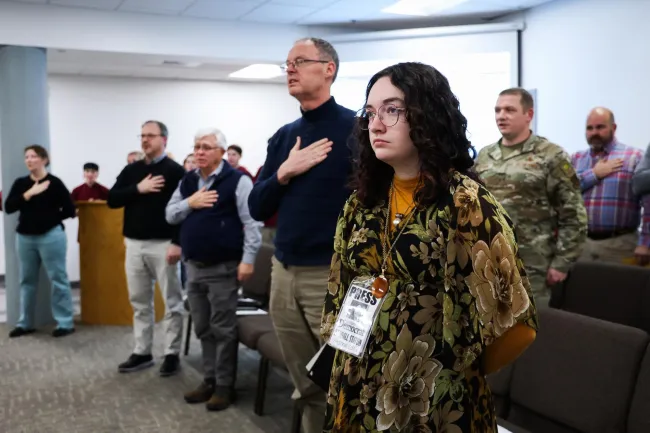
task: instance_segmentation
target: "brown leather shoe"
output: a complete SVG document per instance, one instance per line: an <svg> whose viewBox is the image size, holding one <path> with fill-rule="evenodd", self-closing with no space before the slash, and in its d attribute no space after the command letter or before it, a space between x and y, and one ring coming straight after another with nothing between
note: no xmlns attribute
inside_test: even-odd
<svg viewBox="0 0 650 433"><path fill-rule="evenodd" d="M193 404L204 403L209 401L215 392L215 383L210 381L203 381L195 390L188 392L184 394L184 400L189 404Z"/></svg>
<svg viewBox="0 0 650 433"><path fill-rule="evenodd" d="M234 401L234 391L231 387L223 386L216 386L214 392L206 404L206 409L209 411L219 411L227 409Z"/></svg>

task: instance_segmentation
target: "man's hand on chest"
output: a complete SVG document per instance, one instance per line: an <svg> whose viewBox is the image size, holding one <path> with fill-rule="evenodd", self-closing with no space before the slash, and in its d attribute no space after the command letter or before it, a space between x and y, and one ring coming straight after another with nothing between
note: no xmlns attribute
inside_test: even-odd
<svg viewBox="0 0 650 433"><path fill-rule="evenodd" d="M145 194L159 192L164 188L165 184L165 178L161 175L155 175L149 174L142 180L137 184L137 189L141 194Z"/></svg>

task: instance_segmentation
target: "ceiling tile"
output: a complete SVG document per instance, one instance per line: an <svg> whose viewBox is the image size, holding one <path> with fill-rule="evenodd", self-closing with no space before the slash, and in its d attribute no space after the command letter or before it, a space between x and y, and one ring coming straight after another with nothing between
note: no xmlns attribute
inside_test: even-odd
<svg viewBox="0 0 650 433"><path fill-rule="evenodd" d="M381 14L381 9L394 4L396 0L342 0L328 7L323 8L314 12L314 13L304 17L297 21L298 24L345 23L355 20L359 21L367 19L376 19L377 14ZM385 18L394 17L385 13Z"/></svg>
<svg viewBox="0 0 650 433"><path fill-rule="evenodd" d="M320 8L333 5L338 3L342 3L344 2L353 4L354 0L271 0L267 3L271 4L308 7L315 8Z"/></svg>
<svg viewBox="0 0 650 433"><path fill-rule="evenodd" d="M530 8L541 5L545 3L549 3L556 0L489 0L489 3L497 4L503 6L504 6L508 9L514 10L526 8Z"/></svg>
<svg viewBox="0 0 650 433"><path fill-rule="evenodd" d="M47 0L13 0L15 1L23 3L44 4L48 3L47 2Z"/></svg>
<svg viewBox="0 0 650 433"><path fill-rule="evenodd" d="M326 9L324 9L304 17L298 20L296 24L322 24L343 23L347 23L355 20L359 21L364 19L367 14L365 11L341 11Z"/></svg>
<svg viewBox="0 0 650 433"><path fill-rule="evenodd" d="M292 23L312 13L318 9L309 7L297 6L291 6L271 4L266 3L255 9L250 13L242 17L241 20L246 21L282 23Z"/></svg>
<svg viewBox="0 0 650 433"><path fill-rule="evenodd" d="M321 24L344 23L352 21L363 21L408 19L408 16L381 12L382 9L395 4L397 0L341 0L298 20L298 24ZM516 11L518 7L526 7L547 2L553 0L467 0L467 1L447 10L442 11L434 16L447 17L456 15L502 13L508 11ZM411 17L415 20L419 20L423 17ZM295 1L293 0L272 0L276 1Z"/></svg>
<svg viewBox="0 0 650 433"><path fill-rule="evenodd" d="M50 0L49 3L55 5L67 6L74 7L80 7L97 9L106 10L116 10L122 2L122 0Z"/></svg>
<svg viewBox="0 0 650 433"><path fill-rule="evenodd" d="M512 12L533 7L553 0L469 0L457 6L444 11L435 15L442 16L447 16L479 13L495 13Z"/></svg>
<svg viewBox="0 0 650 433"><path fill-rule="evenodd" d="M264 2L264 0L198 0L186 10L183 14L185 16L210 19L225 20L235 20L250 12Z"/></svg>
<svg viewBox="0 0 650 433"><path fill-rule="evenodd" d="M426 18L445 17L456 15L473 14L477 14L495 12L501 12L514 9L510 6L494 3L490 0L468 0L447 9L444 9L429 16ZM379 14L374 14L379 18L387 19L404 18L405 15L387 13L379 12Z"/></svg>
<svg viewBox="0 0 650 433"><path fill-rule="evenodd" d="M179 14L186 10L196 0L125 0L119 9L121 11L136 12L160 14L173 15Z"/></svg>

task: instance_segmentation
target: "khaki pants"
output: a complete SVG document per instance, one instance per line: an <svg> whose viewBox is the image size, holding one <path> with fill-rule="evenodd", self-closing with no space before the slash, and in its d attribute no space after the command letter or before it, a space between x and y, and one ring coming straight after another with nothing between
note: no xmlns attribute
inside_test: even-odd
<svg viewBox="0 0 650 433"><path fill-rule="evenodd" d="M638 233L635 232L607 239L599 240L594 240L587 238L583 251L579 260L582 261L600 261L618 264L628 263L630 259L634 257L634 251L637 245L638 239Z"/></svg>
<svg viewBox="0 0 650 433"><path fill-rule="evenodd" d="M321 347L320 330L321 318L329 274L330 266L316 266L310 267L292 266L286 267L273 256L271 292L270 299L270 312L279 341L284 359L295 388L292 398L300 403L303 409L302 424L304 433L321 433L324 423L326 394L307 377L306 365Z"/></svg>
<svg viewBox="0 0 650 433"><path fill-rule="evenodd" d="M152 354L154 323L154 280L158 282L166 305L166 309L163 321L165 326L165 355L171 354L178 355L181 347L183 323L183 305L182 294L177 272L177 266L166 264L166 252L171 242L162 240L136 240L125 237L126 253L126 259L125 266L129 295L134 314L134 331L135 347L133 353L140 355Z"/></svg>

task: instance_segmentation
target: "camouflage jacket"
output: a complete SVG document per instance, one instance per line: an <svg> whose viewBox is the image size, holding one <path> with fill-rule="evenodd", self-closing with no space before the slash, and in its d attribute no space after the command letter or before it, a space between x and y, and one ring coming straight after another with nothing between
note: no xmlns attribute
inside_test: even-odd
<svg viewBox="0 0 650 433"><path fill-rule="evenodd" d="M579 257L587 236L587 216L580 191L579 180L571 163L569 155L559 146L550 142L545 138L532 134L519 151L514 151L504 159L499 142L495 143L484 148L479 152L476 169L487 188L501 203L515 224L515 230L522 259L532 277L545 278L549 266L565 273Z"/></svg>

